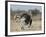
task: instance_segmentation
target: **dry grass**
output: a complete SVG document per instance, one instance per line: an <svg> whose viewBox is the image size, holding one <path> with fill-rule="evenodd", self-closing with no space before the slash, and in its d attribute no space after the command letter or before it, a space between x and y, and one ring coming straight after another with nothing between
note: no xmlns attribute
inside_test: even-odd
<svg viewBox="0 0 46 37"><path fill-rule="evenodd" d="M29 30L21 30L20 22L18 21L17 23L16 20L11 20L10 23L11 23L10 26L10 30L11 32L15 32L26 31L37 31L41 30L41 26L42 26L40 18L42 17L35 16L34 18L33 16L32 24ZM37 20L36 21L36 19L37 19Z"/></svg>

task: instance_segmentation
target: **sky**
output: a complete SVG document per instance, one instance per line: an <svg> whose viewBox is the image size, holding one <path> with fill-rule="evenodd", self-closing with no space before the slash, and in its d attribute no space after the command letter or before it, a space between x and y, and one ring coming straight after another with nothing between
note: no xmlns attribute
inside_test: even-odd
<svg viewBox="0 0 46 37"><path fill-rule="evenodd" d="M42 7L41 6L37 6L29 5L15 5L11 4L10 7L13 11L16 10L24 10L28 11L30 8L30 10L37 9L41 11L42 11Z"/></svg>

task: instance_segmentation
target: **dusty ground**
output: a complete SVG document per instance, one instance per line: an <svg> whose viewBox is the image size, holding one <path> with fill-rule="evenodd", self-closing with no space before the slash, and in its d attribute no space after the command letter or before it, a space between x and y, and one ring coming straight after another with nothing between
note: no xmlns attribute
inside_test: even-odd
<svg viewBox="0 0 46 37"><path fill-rule="evenodd" d="M41 30L41 22L40 17L36 17L34 18L33 16L32 24L30 28L30 30L21 30L21 28L19 24L19 21L17 24L15 20L11 20L10 29L11 32L15 32L24 31L37 31Z"/></svg>

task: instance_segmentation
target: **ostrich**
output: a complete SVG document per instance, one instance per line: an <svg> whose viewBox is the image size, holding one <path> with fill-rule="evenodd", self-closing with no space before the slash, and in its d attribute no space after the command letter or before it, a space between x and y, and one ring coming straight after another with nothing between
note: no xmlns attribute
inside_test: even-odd
<svg viewBox="0 0 46 37"><path fill-rule="evenodd" d="M32 19L30 15L29 14L25 14L25 13L21 15L21 24L23 29L26 29L30 27L32 23Z"/></svg>

